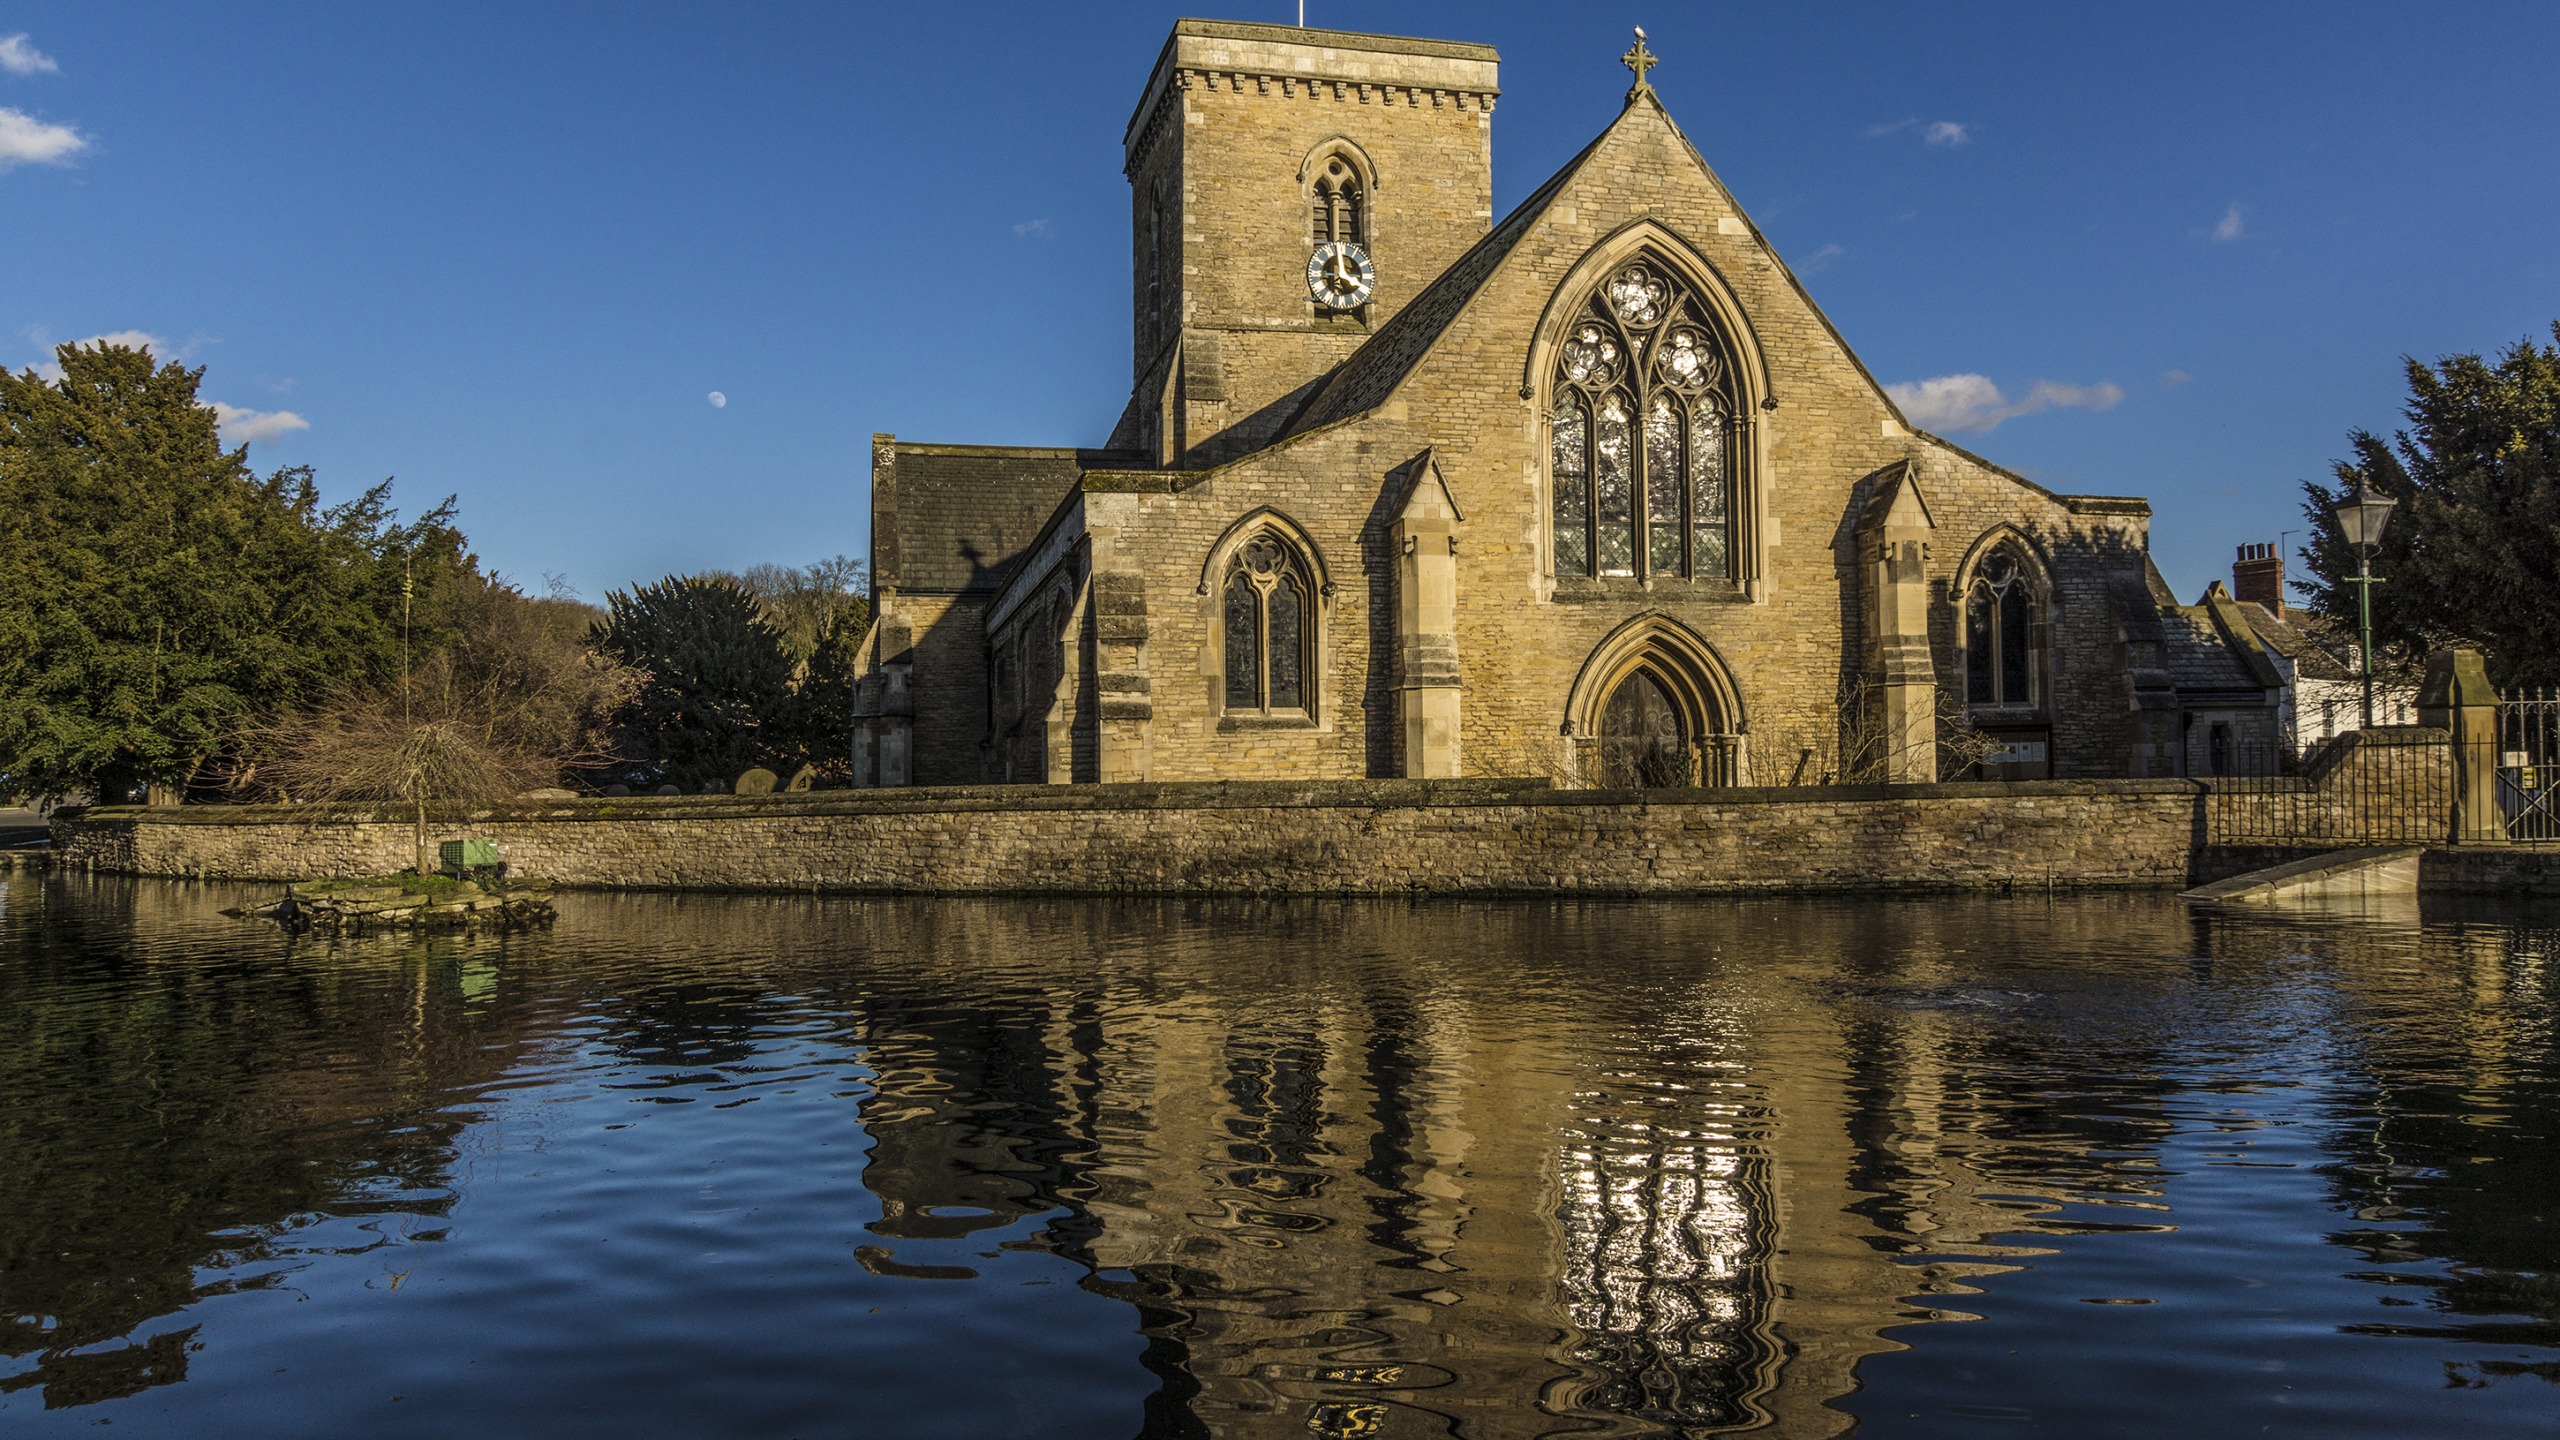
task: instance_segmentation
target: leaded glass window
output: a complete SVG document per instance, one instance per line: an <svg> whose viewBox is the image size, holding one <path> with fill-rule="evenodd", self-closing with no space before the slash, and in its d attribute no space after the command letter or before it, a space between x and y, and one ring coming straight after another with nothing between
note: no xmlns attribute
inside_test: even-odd
<svg viewBox="0 0 2560 1440"><path fill-rule="evenodd" d="M1560 576L1731 578L1733 372L1722 341L1698 298L1660 264L1638 259L1606 279L1567 331L1557 362L1550 456L1555 572Z"/></svg>
<svg viewBox="0 0 2560 1440"><path fill-rule="evenodd" d="M1307 683L1313 594L1305 569L1291 549L1271 534L1260 534L1240 546L1229 563L1221 601L1224 660L1224 706L1230 712L1310 709Z"/></svg>
<svg viewBox="0 0 2560 1440"><path fill-rule="evenodd" d="M1980 566L1967 592L1965 606L1967 699L1971 705L1992 708L2026 708L2038 703L2033 635L2035 598L2030 572L2015 554L2005 549L1994 553Z"/></svg>

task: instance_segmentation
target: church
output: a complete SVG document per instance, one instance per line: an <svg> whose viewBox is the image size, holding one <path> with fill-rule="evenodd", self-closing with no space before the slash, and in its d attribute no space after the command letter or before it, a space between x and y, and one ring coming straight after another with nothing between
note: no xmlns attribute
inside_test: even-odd
<svg viewBox="0 0 2560 1440"><path fill-rule="evenodd" d="M1127 123L1132 394L1100 449L1000 447L873 437L872 620L853 703L857 786L1529 776L1583 789L2225 774L2272 753L2280 682L2244 616L2220 586L2181 608L2148 559L2149 505L2138 498L2057 494L1911 425L1677 125L1645 78L1655 59L1638 31L1623 111L1558 173L1497 217L1490 177L1499 56L1485 45L1188 19L1175 23Z"/></svg>

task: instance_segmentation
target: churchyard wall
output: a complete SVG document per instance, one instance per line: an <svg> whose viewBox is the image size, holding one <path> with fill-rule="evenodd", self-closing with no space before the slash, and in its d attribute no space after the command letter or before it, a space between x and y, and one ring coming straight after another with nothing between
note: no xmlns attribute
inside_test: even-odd
<svg viewBox="0 0 2560 1440"><path fill-rule="evenodd" d="M2353 780L2367 794L2399 777L2440 801L2422 745L2360 747L2317 781L2122 780L1656 791L1559 791L1544 780L1218 782L960 787L538 802L432 813L429 839L488 838L517 875L574 887L882 892L1648 894L2192 884L2246 868L2253 854L2216 848L2221 835L2251 836L2303 795ZM167 876L304 880L396 871L410 862L412 823L395 809L300 807L118 807L58 812L52 824L59 865ZM2366 837L2339 833L2320 844L2360 844Z"/></svg>

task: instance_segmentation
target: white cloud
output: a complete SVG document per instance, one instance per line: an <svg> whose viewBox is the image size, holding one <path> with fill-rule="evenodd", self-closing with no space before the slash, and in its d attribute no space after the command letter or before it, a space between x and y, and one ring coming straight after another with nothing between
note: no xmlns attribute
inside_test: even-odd
<svg viewBox="0 0 2560 1440"><path fill-rule="evenodd" d="M1969 124L1943 120L1924 124L1918 117L1907 117L1897 121L1881 123L1869 126L1864 133L1869 138L1879 138L1918 129L1923 140L1930 145L1953 147L1967 143L1971 137Z"/></svg>
<svg viewBox="0 0 2560 1440"><path fill-rule="evenodd" d="M2193 380L2193 376L2182 369L2173 368L2163 372L2159 381L2162 388L2170 388L2189 383Z"/></svg>
<svg viewBox="0 0 2560 1440"><path fill-rule="evenodd" d="M58 72L59 66L52 58L37 51L28 42L28 35L23 32L0 38L0 71L22 76Z"/></svg>
<svg viewBox="0 0 2560 1440"><path fill-rule="evenodd" d="M1795 269L1802 274L1818 274L1846 253L1843 247L1835 243L1827 243L1815 251L1801 258L1796 264Z"/></svg>
<svg viewBox="0 0 2560 1440"><path fill-rule="evenodd" d="M61 164L91 143L71 127L46 123L15 109L0 108L0 172L22 163Z"/></svg>
<svg viewBox="0 0 2560 1440"><path fill-rule="evenodd" d="M173 346L165 338L137 330L128 330L90 336L76 343L85 346L121 346L126 348L150 350L158 357L165 358L173 353Z"/></svg>
<svg viewBox="0 0 2560 1440"><path fill-rule="evenodd" d="M311 429L310 422L290 411L264 412L212 402L226 443L255 443L271 445L289 432Z"/></svg>
<svg viewBox="0 0 2560 1440"><path fill-rule="evenodd" d="M1046 238L1052 221L1047 217L1036 219L1017 223L1011 228L1018 237Z"/></svg>
<svg viewBox="0 0 2560 1440"><path fill-rule="evenodd" d="M709 393L707 397L709 404L715 408L725 408L728 402L726 395L722 392L716 390Z"/></svg>
<svg viewBox="0 0 2560 1440"><path fill-rule="evenodd" d="M175 354L174 346L164 338L136 329L86 337L73 343L80 346L113 345L152 352L155 359L165 361ZM31 326L21 332L47 351L48 358L32 367L41 379L49 382L61 380L63 373L58 362L51 357L52 346L45 344L42 326Z"/></svg>
<svg viewBox="0 0 2560 1440"><path fill-rule="evenodd" d="M2241 237L2245 232L2241 208L2236 201L2230 205L2225 214L2211 232L2210 238L2216 242L2228 242Z"/></svg>
<svg viewBox="0 0 2560 1440"><path fill-rule="evenodd" d="M2011 401L1991 380L1978 374L1959 374L1887 386L1887 392L1913 423L1928 430L1988 432L2003 421L2055 407L2105 411L2120 403L2125 392L2111 381L2087 387L2043 380L2034 381L2022 397Z"/></svg>

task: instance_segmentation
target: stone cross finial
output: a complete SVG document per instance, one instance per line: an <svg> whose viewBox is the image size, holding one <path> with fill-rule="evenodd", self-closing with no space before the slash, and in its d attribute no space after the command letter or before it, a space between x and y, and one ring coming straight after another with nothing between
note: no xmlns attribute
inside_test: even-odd
<svg viewBox="0 0 2560 1440"><path fill-rule="evenodd" d="M1657 58L1645 48L1646 35L1640 26L1634 29L1635 42L1632 49L1620 58L1633 73L1636 80L1629 93L1630 100L1649 89L1645 74L1657 62Z"/></svg>

